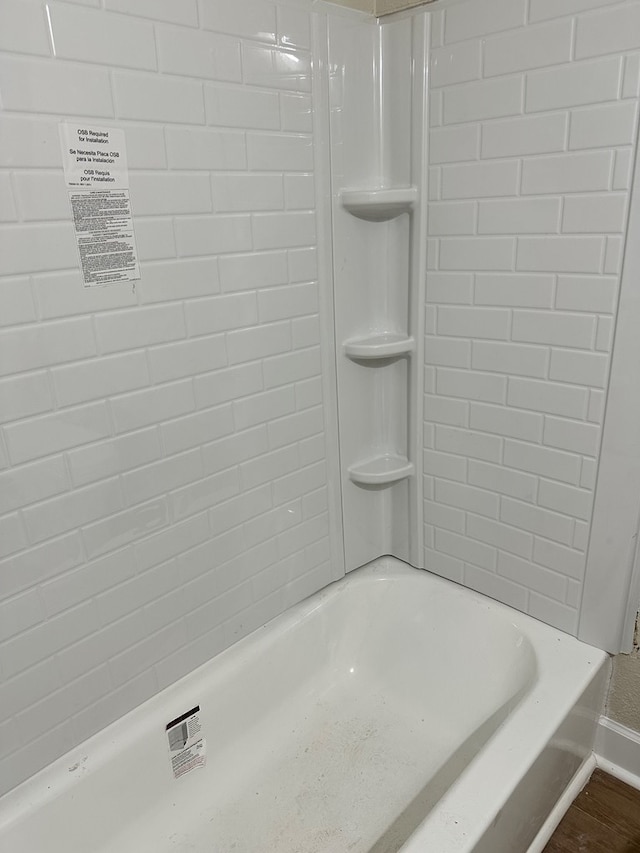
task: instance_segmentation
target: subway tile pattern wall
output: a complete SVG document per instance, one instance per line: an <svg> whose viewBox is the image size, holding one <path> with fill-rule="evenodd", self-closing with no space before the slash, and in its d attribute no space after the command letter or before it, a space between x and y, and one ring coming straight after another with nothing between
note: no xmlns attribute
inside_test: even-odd
<svg viewBox="0 0 640 853"><path fill-rule="evenodd" d="M314 97L310 3L257 0L89 0L79 3L2 0L0 11L0 415L0 785L11 787L180 676L335 577L329 554L338 534L329 529L320 334L314 169ZM143 277L134 288L126 284L83 289L61 166L57 125L62 119L125 128L131 174L131 196Z"/></svg>
<svg viewBox="0 0 640 853"><path fill-rule="evenodd" d="M572 633L576 631L586 558L637 130L640 83L640 7L638 0L469 0L443 8L433 14L431 74L429 271L427 284L425 501L426 566Z"/></svg>

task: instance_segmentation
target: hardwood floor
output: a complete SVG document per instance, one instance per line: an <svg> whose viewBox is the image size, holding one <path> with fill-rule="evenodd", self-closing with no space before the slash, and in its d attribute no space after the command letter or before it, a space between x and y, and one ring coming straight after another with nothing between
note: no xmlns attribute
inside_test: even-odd
<svg viewBox="0 0 640 853"><path fill-rule="evenodd" d="M640 853L640 792L597 769L586 786L574 802L542 853Z"/></svg>

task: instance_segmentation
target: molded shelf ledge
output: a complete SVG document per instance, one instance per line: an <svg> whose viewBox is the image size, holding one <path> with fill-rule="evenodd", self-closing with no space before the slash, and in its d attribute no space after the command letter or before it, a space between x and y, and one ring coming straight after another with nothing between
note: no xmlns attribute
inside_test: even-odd
<svg viewBox="0 0 640 853"><path fill-rule="evenodd" d="M349 340L344 343L344 351L349 358L362 360L377 359L382 359L405 355L415 351L415 339L396 333L382 333L371 337Z"/></svg>
<svg viewBox="0 0 640 853"><path fill-rule="evenodd" d="M415 186L397 188L364 190L352 189L344 189L341 194L342 205L347 211L356 217L370 221L385 221L393 219L413 208L418 198L418 192Z"/></svg>
<svg viewBox="0 0 640 853"><path fill-rule="evenodd" d="M390 484L413 475L415 470L413 465L406 457L386 454L355 464L348 469L350 479L355 483L365 485L379 485Z"/></svg>

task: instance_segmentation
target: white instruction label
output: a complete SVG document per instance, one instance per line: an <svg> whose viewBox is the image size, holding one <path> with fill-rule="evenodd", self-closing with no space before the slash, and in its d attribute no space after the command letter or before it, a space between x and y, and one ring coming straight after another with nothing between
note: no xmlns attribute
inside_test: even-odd
<svg viewBox="0 0 640 853"><path fill-rule="evenodd" d="M140 275L129 194L129 181L124 131L119 129L61 123L60 133L65 179L68 190L81 268L86 287L140 279Z"/></svg>
<svg viewBox="0 0 640 853"><path fill-rule="evenodd" d="M173 775L175 779L199 767L203 767L206 762L206 742L202 734L202 729L200 721L200 707L196 706L166 725L169 754Z"/></svg>

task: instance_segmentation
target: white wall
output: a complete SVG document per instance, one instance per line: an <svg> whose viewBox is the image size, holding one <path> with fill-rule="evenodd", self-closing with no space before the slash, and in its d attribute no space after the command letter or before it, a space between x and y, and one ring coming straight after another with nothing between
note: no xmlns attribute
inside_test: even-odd
<svg viewBox="0 0 640 853"><path fill-rule="evenodd" d="M248 0L90 0L80 3L3 0L0 9L0 304L0 632L1 786L12 786L243 635L341 574L340 535L328 512L327 472L336 462L333 412L324 403L320 346L318 227L314 167L322 166L313 114L323 96L312 75L310 4ZM125 129L130 164L132 203L143 276L134 289L128 283L84 290L80 279L56 127L63 118Z"/></svg>
<svg viewBox="0 0 640 853"><path fill-rule="evenodd" d="M637 123L640 64L640 3L580 0L559 4L552 0L473 0L434 8L431 72L431 194L426 357L430 375L426 399L425 519L431 544L425 566L502 600L572 633L577 630L621 269Z"/></svg>

